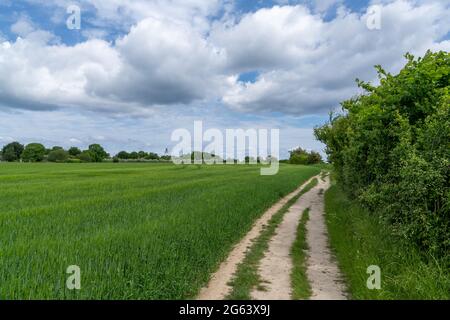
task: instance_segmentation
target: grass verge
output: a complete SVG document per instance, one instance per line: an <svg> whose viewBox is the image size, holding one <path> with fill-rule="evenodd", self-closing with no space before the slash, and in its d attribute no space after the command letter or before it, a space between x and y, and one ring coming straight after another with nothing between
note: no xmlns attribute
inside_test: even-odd
<svg viewBox="0 0 450 320"><path fill-rule="evenodd" d="M308 299L311 295L311 287L308 280L306 272L307 268L306 266L306 262L308 246L306 239L306 225L309 219L309 213L310 209L308 208L303 211L302 217L298 226L296 239L293 246L291 250L292 259L293 263L293 269L291 274L292 294L292 300L301 300Z"/></svg>
<svg viewBox="0 0 450 320"><path fill-rule="evenodd" d="M393 236L389 229L377 216L366 211L355 202L348 199L338 185L333 185L325 194L326 217L331 244L339 263L340 267L346 278L352 299L389 299L406 300L413 299L450 299L450 277L443 260L439 261L428 255L421 253L413 246L400 238ZM368 279L367 268L372 265L378 265L381 270L381 290L369 290L366 284Z"/></svg>
<svg viewBox="0 0 450 320"><path fill-rule="evenodd" d="M265 252L268 248L269 241L274 234L277 227L281 222L284 215L288 210L301 196L315 187L318 183L318 179L314 178L294 197L289 201L276 213L273 216L258 238L254 242L246 254L244 260L240 263L234 276L229 285L232 287L232 290L226 299L231 300L251 300L251 289L256 288L259 290L264 290L264 285L262 280L258 274L258 266L260 261L263 257Z"/></svg>

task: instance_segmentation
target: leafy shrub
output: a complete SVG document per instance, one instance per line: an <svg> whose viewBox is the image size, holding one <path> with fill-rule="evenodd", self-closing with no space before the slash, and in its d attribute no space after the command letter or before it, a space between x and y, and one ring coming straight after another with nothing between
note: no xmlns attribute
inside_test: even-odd
<svg viewBox="0 0 450 320"><path fill-rule="evenodd" d="M27 145L22 153L21 157L22 157L23 161L28 162L40 162L44 160L46 150L44 146L42 144L38 143L32 143Z"/></svg>
<svg viewBox="0 0 450 320"><path fill-rule="evenodd" d="M301 148L298 148L291 151L290 152L290 156L289 163L291 164L295 164L308 165L322 163L322 158L320 154L316 152L313 151L309 152Z"/></svg>
<svg viewBox="0 0 450 320"><path fill-rule="evenodd" d="M78 159L82 162L92 162L93 160L93 158L90 151L86 150L82 152L78 157Z"/></svg>
<svg viewBox="0 0 450 320"><path fill-rule="evenodd" d="M450 250L450 98L449 90L450 76L450 54L446 52L428 53L422 58L415 59L412 55L406 54L408 62L398 75L392 75L377 66L380 83L378 87L359 81L359 85L366 93L342 103L344 114L332 117L329 123L315 130L316 137L327 145L327 152L329 159L334 165L338 179L348 193L357 198L373 212L379 212L385 220L391 223L395 232L417 243L422 248L438 256Z"/></svg>
<svg viewBox="0 0 450 320"><path fill-rule="evenodd" d="M67 160L69 156L69 153L66 151L62 149L55 149L48 154L48 158L47 158L49 162L63 162Z"/></svg>
<svg viewBox="0 0 450 320"><path fill-rule="evenodd" d="M0 153L2 160L10 162L19 160L24 149L24 146L18 142L13 142L8 144L3 147L1 153Z"/></svg>

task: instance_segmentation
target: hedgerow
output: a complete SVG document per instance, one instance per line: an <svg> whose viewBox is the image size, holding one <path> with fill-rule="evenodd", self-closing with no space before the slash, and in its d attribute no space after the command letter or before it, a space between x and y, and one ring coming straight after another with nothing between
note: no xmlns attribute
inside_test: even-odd
<svg viewBox="0 0 450 320"><path fill-rule="evenodd" d="M358 85L365 91L362 95L353 98L342 103L343 113L336 116L331 116L329 123L315 130L316 137L327 145L327 153L336 171L336 177L348 194L359 199L361 203L389 223L395 233L415 242L423 249L437 256L442 256L450 251L450 97L449 91L450 73L450 54L446 52L428 53L422 58L414 58L411 54L406 54L407 62L404 68L396 75L389 74L380 66L376 66L380 82L377 86L357 80Z"/></svg>

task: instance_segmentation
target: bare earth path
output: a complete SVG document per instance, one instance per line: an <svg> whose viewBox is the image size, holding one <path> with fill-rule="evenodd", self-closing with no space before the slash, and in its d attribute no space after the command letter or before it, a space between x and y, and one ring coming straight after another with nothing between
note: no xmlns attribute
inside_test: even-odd
<svg viewBox="0 0 450 320"><path fill-rule="evenodd" d="M306 226L307 232L307 241L309 248L309 253L307 270L307 274L312 290L311 300L342 300L347 299L345 292L345 286L339 269L334 259L329 247L326 223L324 216L324 195L317 193L310 207L310 218ZM327 177L318 187L323 189L323 194L329 187L329 178Z"/></svg>
<svg viewBox="0 0 450 320"><path fill-rule="evenodd" d="M247 248L251 246L253 240L259 236L263 228L277 211L278 212L285 204L302 190L304 186L308 184L313 178L310 179L294 191L286 196L265 212L255 223L250 231L233 249L226 260L221 264L217 272L213 274L207 286L202 289L201 290L197 298L199 300L222 300L228 295L231 289L228 283L232 278L237 269L238 264L244 259Z"/></svg>
<svg viewBox="0 0 450 320"><path fill-rule="evenodd" d="M307 232L306 239L309 246L307 264L307 276L312 289L311 299L323 300L330 299L337 300L346 299L345 288L339 269L328 246L327 230L324 215L324 193L329 187L330 183L328 176L323 180L318 177L318 185L303 195L291 206L276 230L275 234L269 242L268 249L260 263L258 271L263 283L264 291L253 290L251 294L253 299L260 300L290 300L292 294L291 283L292 259L290 255L292 246L295 241L298 225L305 209L310 208L309 214L310 218L306 226ZM285 197L264 213L262 217L258 219L250 231L233 249L226 260L221 264L218 271L214 273L208 285L201 290L197 300L220 300L225 298L231 290L228 284L236 271L239 264L245 257L246 251L251 245L253 240L259 236L264 227L276 212L280 210L285 204L302 190L313 178Z"/></svg>
<svg viewBox="0 0 450 320"><path fill-rule="evenodd" d="M310 208L310 219L307 225L307 241L310 249L308 260L307 275L313 291L311 299L345 299L345 291L338 268L332 257L328 245L327 234L324 216L324 192L329 186L329 178L324 181L320 179L318 185L300 198L289 210L278 227L276 233L269 243L269 248L260 264L259 273L264 283L265 291L252 291L252 298L259 300L290 300L292 295L291 282L292 260L290 254L292 245L295 241L298 224L305 209Z"/></svg>

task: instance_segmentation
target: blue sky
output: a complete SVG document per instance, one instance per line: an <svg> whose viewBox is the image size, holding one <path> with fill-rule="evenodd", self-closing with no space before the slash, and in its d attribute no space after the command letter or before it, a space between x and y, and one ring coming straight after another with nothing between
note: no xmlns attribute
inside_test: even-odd
<svg viewBox="0 0 450 320"><path fill-rule="evenodd" d="M327 121L329 110L338 109L339 102L361 93L354 83L355 78L376 81L373 65L380 64L392 72L397 72L404 63L403 53L409 52L420 56L427 50L449 50L450 1L392 0L373 1L339 0L298 1L282 0L194 0L190 1L122 0L112 2L96 0L71 1L63 0L8 0L0 2L0 145L16 140L26 143L37 141L49 145L76 146L84 147L93 142L103 143L112 154L121 150L142 149L159 152L172 145L170 134L176 128L191 128L194 120L203 120L207 127L223 129L230 128L280 128L282 156L287 156L287 150L297 146L323 151L323 146L313 138L313 127ZM81 30L69 30L66 25L67 7L74 4L81 8ZM367 24L374 19L380 25L374 29ZM375 13L367 10L373 5L380 10Z"/></svg>

